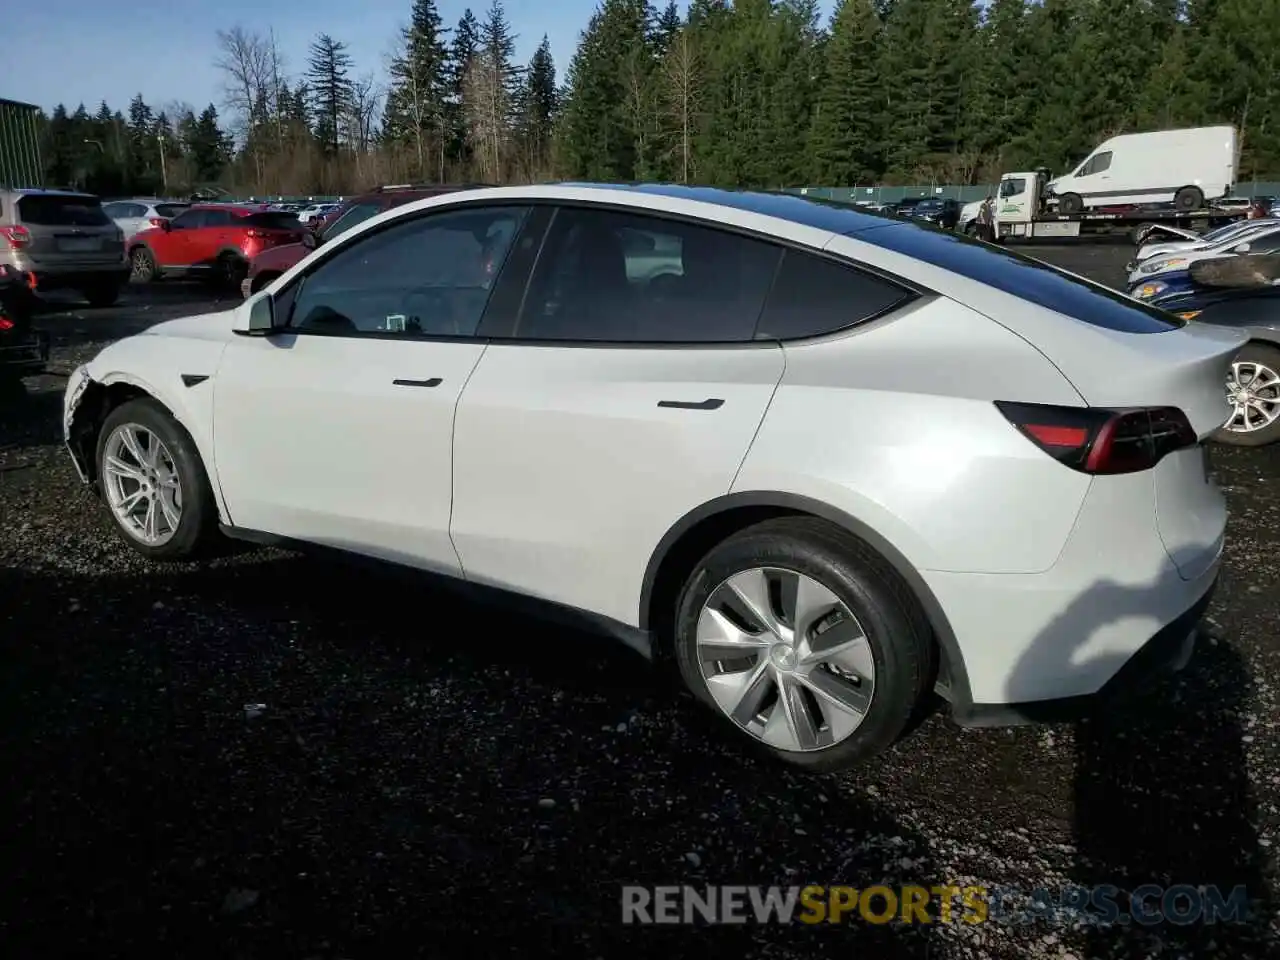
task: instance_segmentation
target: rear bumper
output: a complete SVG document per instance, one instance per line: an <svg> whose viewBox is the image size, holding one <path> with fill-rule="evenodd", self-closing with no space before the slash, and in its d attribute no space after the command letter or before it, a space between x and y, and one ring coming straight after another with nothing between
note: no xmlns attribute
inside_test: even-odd
<svg viewBox="0 0 1280 960"><path fill-rule="evenodd" d="M37 331L28 336L17 338L0 338L0 369L10 373L14 370L33 373L43 371L49 359L49 340L46 333Z"/></svg>
<svg viewBox="0 0 1280 960"><path fill-rule="evenodd" d="M36 276L36 293L55 290L74 289L111 283L123 285L128 282L130 275L130 268L124 261L100 265L79 265L72 267L55 267L41 269L29 264L24 268Z"/></svg>
<svg viewBox="0 0 1280 960"><path fill-rule="evenodd" d="M1127 660L1098 691L1091 694L1007 704L958 703L952 705L952 721L963 727L1002 727L1078 720L1120 703L1147 688L1157 679L1178 672L1187 665L1193 653L1199 623L1210 604L1217 584L1216 568L1206 590L1190 607L1158 631Z"/></svg>

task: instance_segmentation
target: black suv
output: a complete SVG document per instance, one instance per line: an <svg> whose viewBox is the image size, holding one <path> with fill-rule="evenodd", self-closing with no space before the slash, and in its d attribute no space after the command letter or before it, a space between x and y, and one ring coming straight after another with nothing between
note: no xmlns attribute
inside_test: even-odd
<svg viewBox="0 0 1280 960"><path fill-rule="evenodd" d="M37 299L31 289L29 275L0 263L0 389L10 386L22 377L43 372L49 356L48 335L33 329L32 324Z"/></svg>

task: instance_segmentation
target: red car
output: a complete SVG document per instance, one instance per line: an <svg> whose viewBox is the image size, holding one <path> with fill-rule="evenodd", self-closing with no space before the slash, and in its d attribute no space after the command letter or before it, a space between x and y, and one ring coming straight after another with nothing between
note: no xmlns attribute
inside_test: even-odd
<svg viewBox="0 0 1280 960"><path fill-rule="evenodd" d="M298 243L276 246L255 256L241 282L241 294L246 298L256 293L299 262L314 248L363 221L394 207L410 202L456 191L484 187L488 184L406 184L380 187L346 202L321 222Z"/></svg>
<svg viewBox="0 0 1280 960"><path fill-rule="evenodd" d="M145 283L164 277L204 278L235 288L248 273L250 264L261 252L286 244L297 244L306 230L293 214L271 211L260 205L194 204L180 215L153 228L137 233L129 242L129 255L133 279Z"/></svg>

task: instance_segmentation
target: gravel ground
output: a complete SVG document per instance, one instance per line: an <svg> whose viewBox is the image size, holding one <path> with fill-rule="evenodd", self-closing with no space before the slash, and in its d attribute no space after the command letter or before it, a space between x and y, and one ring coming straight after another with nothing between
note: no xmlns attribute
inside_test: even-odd
<svg viewBox="0 0 1280 960"><path fill-rule="evenodd" d="M854 775L813 780L743 756L642 660L603 641L469 604L411 581L272 551L243 551L202 567L148 568L117 540L60 449L61 376L113 339L160 320L211 307L202 294L173 285L131 294L112 310L51 312L42 323L55 334L53 374L28 381L28 394L0 404L0 638L3 642L0 751L10 770L0 809L11 874L0 912L6 950L13 957L160 955L178 958L368 958L453 955L692 956L731 950L741 957L1259 957L1277 955L1275 846L1280 830L1280 708L1273 680L1278 662L1277 451L1215 450L1216 469L1233 507L1225 576L1189 670L1127 706L1083 725L963 733L935 715L882 760ZM1254 920L1241 924L1091 928L1063 923L636 928L619 924L620 885L867 883L1032 887L1244 884L1254 899ZM1035 254L1114 284L1128 248L1084 247Z"/></svg>

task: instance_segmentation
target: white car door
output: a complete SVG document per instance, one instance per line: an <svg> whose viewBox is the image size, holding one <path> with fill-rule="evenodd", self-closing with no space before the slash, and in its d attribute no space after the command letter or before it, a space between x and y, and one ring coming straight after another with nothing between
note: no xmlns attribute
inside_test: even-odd
<svg viewBox="0 0 1280 960"><path fill-rule="evenodd" d="M271 337L236 337L227 350L215 378L215 456L218 479L234 526L340 548L456 575L461 572L448 532L452 490L451 440L456 403L486 344L475 335L487 303L493 272L522 223L525 211L515 207L473 207L424 213L339 242L311 268L275 295L277 318L287 318L287 328Z"/></svg>
<svg viewBox="0 0 1280 960"><path fill-rule="evenodd" d="M497 330L461 397L455 426L452 536L468 580L516 590L635 624L645 566L662 537L683 515L729 491L784 370L783 350L776 342L752 340L782 248L737 234L646 215L565 206L555 212L521 308L500 340Z"/></svg>

